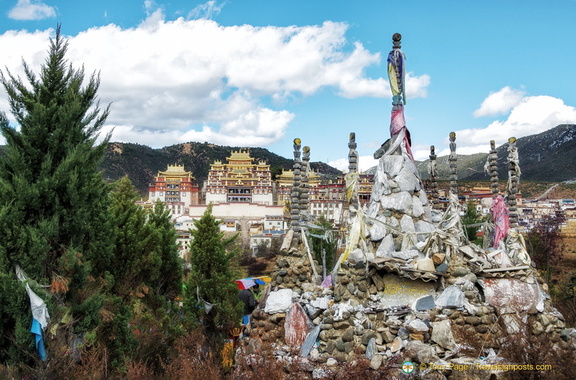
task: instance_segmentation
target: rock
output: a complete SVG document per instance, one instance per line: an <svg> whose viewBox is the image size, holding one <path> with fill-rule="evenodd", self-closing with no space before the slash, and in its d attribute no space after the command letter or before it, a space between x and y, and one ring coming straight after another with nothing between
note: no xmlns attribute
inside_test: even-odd
<svg viewBox="0 0 576 380"><path fill-rule="evenodd" d="M365 260L365 256L363 251L359 248L358 248L354 250L349 254L349 260L352 260L356 262L362 262Z"/></svg>
<svg viewBox="0 0 576 380"><path fill-rule="evenodd" d="M420 180L417 170L414 164L410 162L405 161L403 166L401 170L396 177L395 180L403 193L413 194L421 189Z"/></svg>
<svg viewBox="0 0 576 380"><path fill-rule="evenodd" d="M393 341L395 337L394 336L390 331L388 328L384 328L381 334L384 341L384 342L389 343Z"/></svg>
<svg viewBox="0 0 576 380"><path fill-rule="evenodd" d="M416 232L415 225L413 219L408 215L403 215L401 219L400 220L400 227L402 232L405 233L411 234Z"/></svg>
<svg viewBox="0 0 576 380"><path fill-rule="evenodd" d="M383 155L379 162L379 170L380 170L378 174L382 174L378 178L390 176L392 178L398 175L402 169L404 164L404 160L402 156L393 154Z"/></svg>
<svg viewBox="0 0 576 380"><path fill-rule="evenodd" d="M299 303L294 303L286 315L285 324L284 322L285 338L286 344L290 345L293 348L300 348L307 336L314 326Z"/></svg>
<svg viewBox="0 0 576 380"><path fill-rule="evenodd" d="M346 354L350 354L353 351L354 347L354 342L345 342L344 345L344 351Z"/></svg>
<svg viewBox="0 0 576 380"><path fill-rule="evenodd" d="M382 241L379 245L377 250L375 254L376 257L391 257L391 254L396 251L395 250L394 242L392 234L388 234Z"/></svg>
<svg viewBox="0 0 576 380"><path fill-rule="evenodd" d="M416 301L415 305L415 309L418 311L430 310L436 307L436 305L434 301L434 297L431 295L420 298Z"/></svg>
<svg viewBox="0 0 576 380"><path fill-rule="evenodd" d="M456 343L451 329L451 324L449 320L444 320L437 322L431 322L432 328L431 340L435 342L442 347L446 349L452 350L456 347Z"/></svg>
<svg viewBox="0 0 576 380"><path fill-rule="evenodd" d="M436 300L436 305L440 307L453 308L462 308L464 305L464 294L457 285L451 285L445 289L442 293Z"/></svg>
<svg viewBox="0 0 576 380"><path fill-rule="evenodd" d="M427 325L423 321L418 319L414 319L406 326L409 331L413 333L425 333L429 331L429 329Z"/></svg>
<svg viewBox="0 0 576 380"><path fill-rule="evenodd" d="M378 370L382 364L383 360L383 356L378 354L374 355L373 355L370 361L370 367L374 370Z"/></svg>
<svg viewBox="0 0 576 380"><path fill-rule="evenodd" d="M334 351L336 347L336 342L333 340L329 340L326 344L326 351L328 354L332 354Z"/></svg>
<svg viewBox="0 0 576 380"><path fill-rule="evenodd" d="M336 332L335 330L321 330L319 334L320 339L324 341L328 341L330 339L335 336ZM323 326L325 325L320 325Z"/></svg>
<svg viewBox="0 0 576 380"><path fill-rule="evenodd" d="M376 346L376 339L372 338L368 343L367 347L366 345L366 350L365 355L368 360L371 360L374 355L375 354L377 349Z"/></svg>
<svg viewBox="0 0 576 380"><path fill-rule="evenodd" d="M377 222L374 222L372 226L370 227L369 231L370 235L370 239L373 241L379 241L385 237L387 232L387 231L386 227L382 224ZM382 218L383 217L379 217L375 219L378 220Z"/></svg>
<svg viewBox="0 0 576 380"><path fill-rule="evenodd" d="M397 352L404 347L403 342L399 337L396 337L393 341L390 347L391 352L393 353Z"/></svg>
<svg viewBox="0 0 576 380"><path fill-rule="evenodd" d="M443 262L444 262L445 258L445 253L435 253L432 255L432 259L435 265L437 265L437 266Z"/></svg>
<svg viewBox="0 0 576 380"><path fill-rule="evenodd" d="M352 327L348 327L342 336L342 340L346 342L349 342L353 340L354 338L354 328Z"/></svg>
<svg viewBox="0 0 576 380"><path fill-rule="evenodd" d="M414 218L418 218L422 216L424 213L424 208L421 201L418 196L414 195L412 197L412 215Z"/></svg>
<svg viewBox="0 0 576 380"><path fill-rule="evenodd" d="M307 336L301 347L300 353L300 357L301 356L305 357L309 355L312 349L316 343L316 341L320 332L320 325L316 325L310 332Z"/></svg>
<svg viewBox="0 0 576 380"><path fill-rule="evenodd" d="M399 212L403 214L411 214L412 210L412 199L411 195L407 192L398 192L396 193L392 193L388 195L382 196L380 202L382 208Z"/></svg>
<svg viewBox="0 0 576 380"><path fill-rule="evenodd" d="M398 331L397 335L402 339L408 339L409 335L409 331L406 328L402 327L398 330Z"/></svg>
<svg viewBox="0 0 576 380"><path fill-rule="evenodd" d="M375 338L376 334L373 330L365 330L362 335L362 343L363 345L367 345L371 339Z"/></svg>
<svg viewBox="0 0 576 380"><path fill-rule="evenodd" d="M405 250L396 252L392 252L390 256L394 258L402 259L403 260L407 261L411 259L416 258L420 256L420 252L418 250L414 249L407 249L409 250ZM412 240L407 237L408 238L404 240Z"/></svg>
<svg viewBox="0 0 576 380"><path fill-rule="evenodd" d="M488 325L482 324L481 325L475 326L476 333L477 332L481 334L484 334L488 332L489 330Z"/></svg>
<svg viewBox="0 0 576 380"><path fill-rule="evenodd" d="M333 327L336 329L345 329L349 327L350 327L350 322L346 320L342 321L334 322Z"/></svg>
<svg viewBox="0 0 576 380"><path fill-rule="evenodd" d="M343 352L344 352L344 343L343 339L339 338L340 339L336 339L335 343L335 347L338 351Z"/></svg>
<svg viewBox="0 0 576 380"><path fill-rule="evenodd" d="M482 319L476 316L466 316L464 319L467 324L473 325L475 326L480 324Z"/></svg>
<svg viewBox="0 0 576 380"><path fill-rule="evenodd" d="M444 262L437 266L436 271L441 273L445 273L447 271L448 267L447 263L445 262Z"/></svg>
<svg viewBox="0 0 576 380"><path fill-rule="evenodd" d="M424 341L424 335L420 333L412 333L408 335L411 340L417 340Z"/></svg>
<svg viewBox="0 0 576 380"><path fill-rule="evenodd" d="M273 314L286 312L292 304L292 295L293 293L291 289L282 289L270 292L266 301L266 305L264 311L269 314Z"/></svg>
<svg viewBox="0 0 576 380"><path fill-rule="evenodd" d="M545 331L544 326L539 322L537 321L533 323L532 328L532 334L537 335L539 335Z"/></svg>
<svg viewBox="0 0 576 380"><path fill-rule="evenodd" d="M326 365L329 366L335 366L339 363L338 362L336 359L332 358L328 358L326 362Z"/></svg>
<svg viewBox="0 0 576 380"><path fill-rule="evenodd" d="M546 314L541 314L539 318L543 326L548 326L552 321L552 317Z"/></svg>
<svg viewBox="0 0 576 380"><path fill-rule="evenodd" d="M451 271L451 275L455 277L459 277L467 275L469 273L468 269L467 269L463 267L456 267Z"/></svg>
<svg viewBox="0 0 576 380"><path fill-rule="evenodd" d="M429 363L434 362L438 359L432 346L426 344L419 340L412 340L414 341L409 341L406 345L404 352L407 357L414 359L421 363Z"/></svg>

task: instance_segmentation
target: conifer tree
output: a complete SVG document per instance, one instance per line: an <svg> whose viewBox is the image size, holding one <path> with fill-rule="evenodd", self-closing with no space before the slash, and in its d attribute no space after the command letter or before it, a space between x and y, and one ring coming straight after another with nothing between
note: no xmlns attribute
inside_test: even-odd
<svg viewBox="0 0 576 380"><path fill-rule="evenodd" d="M226 329L239 323L242 313L241 306L237 297L238 290L234 282L235 276L231 268L231 262L238 251L227 249L236 236L226 240L219 228L219 222L212 216L212 205L209 205L201 219L195 221L195 229L191 230L192 240L190 247L191 256L190 260L191 268L189 280L187 284L186 309L195 314L202 321L207 332L214 342L220 332L227 333ZM209 312L206 306L205 302L213 305Z"/></svg>
<svg viewBox="0 0 576 380"><path fill-rule="evenodd" d="M4 115L0 116L2 123L0 130L7 142L7 151L0 161L0 201L3 239L1 243L3 270L8 270L17 263L33 278L49 278L58 265L58 260L69 250L77 250L81 253L104 260L109 257L110 242L106 216L108 187L103 181L98 170L106 148L108 137L100 143L95 142L109 112L108 108L103 111L99 109L96 95L99 85L98 75L92 75L83 88L84 70L74 70L65 59L67 44L57 28L55 39L51 39L49 53L38 78L24 62L27 84L9 72L1 74L0 80L7 93L11 111L20 128L12 128Z"/></svg>
<svg viewBox="0 0 576 380"><path fill-rule="evenodd" d="M42 285L51 284L64 294L64 301L78 305L85 301L85 295L81 293L92 268L102 270L109 265L112 237L109 223L108 204L108 185L104 182L98 169L104 155L109 136L98 143L97 138L109 112L108 108L101 110L97 100L99 77L95 73L86 80L83 69L76 70L66 61L67 43L57 27L55 38L51 39L47 58L37 76L24 61L24 80L7 71L0 71L0 81L7 93L10 109L16 125L11 126L6 115L0 112L0 131L8 144L0 160L0 276L18 287L5 294L7 288L1 287L0 301L14 309L2 309L3 328L0 332L0 362L17 360L34 357L25 351L33 348L33 337L29 332L31 317L29 308L21 309L15 308L26 298L23 286L15 279L14 268L18 264L31 279Z"/></svg>
<svg viewBox="0 0 576 380"><path fill-rule="evenodd" d="M155 286L156 294L164 296L172 299L181 293L182 285L182 261L179 256L178 247L176 241L176 232L169 211L161 201L157 201L148 217L147 221L154 235L154 250L152 254L160 259L159 274Z"/></svg>
<svg viewBox="0 0 576 380"><path fill-rule="evenodd" d="M113 250L112 263L110 270L114 278L114 292L122 297L127 297L147 281L148 282L156 280L158 276L158 268L160 264L160 258L156 256L151 257L150 252L154 249L154 244L151 227L146 224L146 211L134 203L138 198L138 194L131 182L126 176L118 181L112 194L112 202L111 209L113 221L115 228L115 242Z"/></svg>
<svg viewBox="0 0 576 380"><path fill-rule="evenodd" d="M176 243L176 233L169 212L162 202L157 202L148 215L145 209L135 203L138 198L138 193L128 177L124 177L118 181L112 194L112 201L111 210L113 222L116 229L112 263L110 270L115 280L114 289L116 294L123 297L130 295L139 289L145 289L145 294L152 290L155 295L174 299L181 292L182 276L182 265L178 255L178 251Z"/></svg>

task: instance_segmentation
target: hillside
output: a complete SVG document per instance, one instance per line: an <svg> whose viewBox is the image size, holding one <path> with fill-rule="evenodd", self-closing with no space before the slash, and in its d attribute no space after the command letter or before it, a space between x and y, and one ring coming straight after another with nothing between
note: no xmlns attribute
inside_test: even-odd
<svg viewBox="0 0 576 380"><path fill-rule="evenodd" d="M105 180L114 181L126 175L130 178L134 185L142 195L147 195L148 186L158 171L166 169L168 165L184 165L185 169L191 172L199 186L207 178L210 164L217 160L225 162L232 152L243 148L222 146L206 143L200 143L194 142L174 145L158 149L154 149L147 146L131 143L119 143L115 142L109 144L102 167ZM250 153L256 162L262 160L270 165L273 177L281 173L282 169L292 169L293 160L279 156L263 148L249 148ZM328 165L318 162L311 162L311 167L316 171L328 177L341 175L340 171Z"/></svg>
<svg viewBox="0 0 576 380"><path fill-rule="evenodd" d="M519 154L522 173L521 180L528 181L559 182L572 180L576 179L576 124L563 124L539 134L518 138L516 144ZM489 179L483 170L489 152L470 155L458 155L458 178L462 180L479 181L485 181ZM500 179L507 179L507 171L508 143L497 147L499 175ZM445 179L449 178L448 155L437 158L437 170L439 179ZM418 168L424 179L428 177L428 160L418 163Z"/></svg>

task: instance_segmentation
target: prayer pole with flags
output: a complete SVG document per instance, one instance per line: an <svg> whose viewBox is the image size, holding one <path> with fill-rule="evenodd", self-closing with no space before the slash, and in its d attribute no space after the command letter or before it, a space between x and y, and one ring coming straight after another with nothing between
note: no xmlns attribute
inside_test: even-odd
<svg viewBox="0 0 576 380"><path fill-rule="evenodd" d="M391 137L397 144L393 144L394 147L398 144L402 147L402 152L407 153L412 160L414 160L411 150L411 146L410 134L406 126L403 107L406 103L405 84L405 56L401 49L401 33L396 33L392 36L393 42L393 48L390 52L387 59L388 65L388 74L392 96L392 110L390 130Z"/></svg>

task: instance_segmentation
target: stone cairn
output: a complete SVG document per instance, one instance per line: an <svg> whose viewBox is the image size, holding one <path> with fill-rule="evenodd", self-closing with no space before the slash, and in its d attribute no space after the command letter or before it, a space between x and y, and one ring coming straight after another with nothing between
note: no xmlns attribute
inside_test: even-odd
<svg viewBox="0 0 576 380"><path fill-rule="evenodd" d="M498 159L497 155L497 151L495 145L495 141L491 139L490 144L491 149L488 156L486 165L485 170L490 177L491 185L490 185L492 196L495 197L499 195L499 189L497 159Z"/></svg>
<svg viewBox="0 0 576 380"><path fill-rule="evenodd" d="M516 137L510 137L508 143L509 143L508 150L508 161L509 177L507 187L507 198L510 222L510 227L514 228L518 226L517 201L516 196L518 192L519 179L521 173L520 169L518 152L516 146Z"/></svg>
<svg viewBox="0 0 576 380"><path fill-rule="evenodd" d="M445 213L431 209L409 147L408 132L404 124L403 129L391 128L391 137L375 154L379 159L371 200L365 214L360 206L350 218L345 249L327 277L318 276L318 264L311 256L305 232L301 236L301 242L294 244L294 235L288 232L269 283L246 331L248 337L240 347L239 355L259 355L264 344L271 345L277 358L289 362L296 357L311 370L313 378L322 378L333 364L367 358L372 368L377 369L382 365L399 365L406 360L427 364L418 373L423 376L442 376L447 372L429 365L433 363L438 366L503 363L497 353L514 335L543 335L557 347L576 349L576 329L566 329L563 317L550 303L546 285L525 259L523 241L509 237L497 248L484 249L469 242L464 235L460 219L460 206L454 190ZM349 193L354 194L353 170L356 166L355 135L350 134ZM293 190L292 228L304 232L294 221L299 220L298 198ZM297 139L295 146L295 189L299 189L299 159ZM393 97L393 118L401 105L403 92ZM393 58L402 57L399 47L400 38L394 34ZM477 347L480 356L468 357L466 348ZM500 375L497 371L483 371L481 376ZM451 156L455 153L454 134L451 138Z"/></svg>
<svg viewBox="0 0 576 380"><path fill-rule="evenodd" d="M437 179L436 162L437 156L435 152L435 147L430 145L429 165L430 187L430 195L432 207L438 204L439 200L439 196L438 189Z"/></svg>
<svg viewBox="0 0 576 380"><path fill-rule="evenodd" d="M449 137L450 145L449 143L450 151L449 159L450 179L450 190L454 195L458 195L457 172L457 164L456 145L455 141L456 137L456 132L450 132Z"/></svg>

